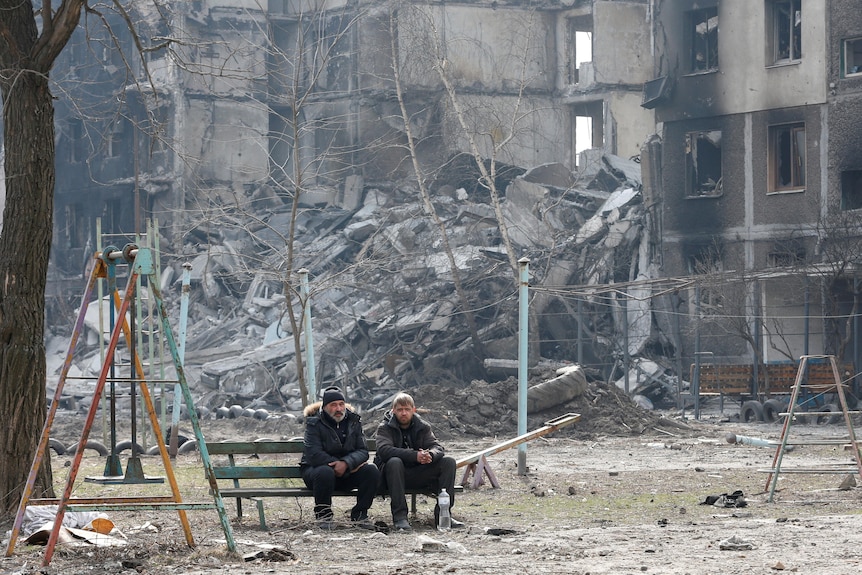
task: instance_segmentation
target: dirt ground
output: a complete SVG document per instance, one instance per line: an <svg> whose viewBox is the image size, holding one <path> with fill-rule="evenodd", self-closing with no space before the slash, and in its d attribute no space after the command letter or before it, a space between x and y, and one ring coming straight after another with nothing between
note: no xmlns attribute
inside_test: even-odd
<svg viewBox="0 0 862 575"><path fill-rule="evenodd" d="M312 525L312 500L265 500L269 531L260 530L251 504L244 507L246 515L238 521L233 501L225 501L239 554L228 554L216 511L189 511L196 548L187 547L176 511L118 513L109 517L129 541L124 547L97 548L90 545L59 547L48 567L41 567L45 547L18 544L13 555L0 559L0 574L123 573L214 575L219 573L348 574L500 573L514 569L533 574L754 574L786 571L824 575L857 574L862 567L862 490L846 486L848 474L792 474L789 469L851 463L853 457L839 445L800 445L784 457L773 502L765 488L775 449L727 442L727 434L774 440L780 436L780 424L741 424L731 414L733 404L721 415L716 405L706 404L701 421L692 420L691 413L643 412L614 389L592 385L583 398L530 418L530 430L565 412L581 413L581 421L526 445L526 474L518 474L518 448L503 451L488 458L500 488L484 484L458 495L453 515L467 524L465 529L441 533L431 527L433 502L420 499L412 533L389 533L388 500L376 499L370 515L381 527L377 533L350 528L345 521L334 532L321 532ZM516 436L516 420L503 397L513 391L504 385L479 384L463 390L429 387L416 392L417 401L453 455L458 459ZM302 420L276 413L265 422L247 418L201 421L206 439L289 437L302 434ZM179 455L175 466L186 501L208 500L198 454ZM790 429L793 440L807 441L848 435L845 425L794 424ZM746 505L732 507L703 504L709 498L742 490ZM122 494L138 488L101 486L86 482L75 494L92 494L98 489ZM53 456L55 478L61 490L70 456ZM57 429L69 433L74 427L75 415L60 415ZM161 459L145 456L145 471L157 470ZM88 455L84 465L98 471L103 459ZM345 498L335 500L337 512L347 512L351 502ZM370 431L380 414L363 414Z"/></svg>

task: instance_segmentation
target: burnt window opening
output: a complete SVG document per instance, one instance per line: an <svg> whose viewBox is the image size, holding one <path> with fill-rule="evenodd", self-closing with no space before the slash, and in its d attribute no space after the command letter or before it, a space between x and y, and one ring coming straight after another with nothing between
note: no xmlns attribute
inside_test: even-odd
<svg viewBox="0 0 862 575"><path fill-rule="evenodd" d="M305 40L304 33L296 21L274 21L271 30L271 41L274 47L268 54L268 75L271 92L281 98L289 98L295 88L301 92L307 89L308 76L306 68L310 57L308 44Z"/></svg>
<svg viewBox="0 0 862 575"><path fill-rule="evenodd" d="M841 210L854 210L862 208L862 170L848 170L841 173Z"/></svg>
<svg viewBox="0 0 862 575"><path fill-rule="evenodd" d="M790 241L776 243L773 248L767 255L767 266L775 268L780 267L784 268L791 267L803 264L806 258L806 252L803 246L796 240L788 240Z"/></svg>
<svg viewBox="0 0 862 575"><path fill-rule="evenodd" d="M294 153L296 149L294 137L294 131L292 121L294 112L289 108L277 110L273 107L273 111L269 116L269 131L268 135L269 147L269 162L271 175L277 182L293 182L295 177L294 162Z"/></svg>
<svg viewBox="0 0 862 575"><path fill-rule="evenodd" d="M82 226L80 220L80 204L67 204L63 210L63 218L60 224L60 234L63 248L73 248L82 247L83 243L81 233Z"/></svg>
<svg viewBox="0 0 862 575"><path fill-rule="evenodd" d="M691 40L690 57L691 55L690 71L694 73L698 72L713 71L718 69L718 7L713 7L700 10L696 10L688 13L688 17Z"/></svg>
<svg viewBox="0 0 862 575"><path fill-rule="evenodd" d="M694 275L702 275L720 272L723 270L723 260L721 247L717 243L695 244L684 247L684 255L687 266L688 273Z"/></svg>
<svg viewBox="0 0 862 575"><path fill-rule="evenodd" d="M842 76L844 77L862 74L862 37L858 38L844 40L842 54Z"/></svg>
<svg viewBox="0 0 862 575"><path fill-rule="evenodd" d="M772 192L797 191L803 190L805 185L806 150L805 127L803 123L769 127L769 136L770 185L768 189Z"/></svg>
<svg viewBox="0 0 862 575"><path fill-rule="evenodd" d="M167 151L169 147L167 140L169 136L168 130L169 126L169 111L168 107L163 105L156 108L149 113L146 122L145 127L142 131L142 141L149 156L162 152Z"/></svg>
<svg viewBox="0 0 862 575"><path fill-rule="evenodd" d="M313 41L314 51L307 62L308 66L312 69L312 75L316 77L315 87L321 90L346 92L354 88L353 52L351 37L349 33L351 21L347 13L343 13L327 20L313 31Z"/></svg>
<svg viewBox="0 0 862 575"><path fill-rule="evenodd" d="M686 189L687 197L717 197L722 195L722 167L721 130L686 133L685 145L686 161Z"/></svg>
<svg viewBox="0 0 862 575"><path fill-rule="evenodd" d="M107 140L107 148L106 152L108 157L118 157L122 154L124 149L132 147L126 141L128 131L126 126L127 122L124 118L121 118L112 125Z"/></svg>
<svg viewBox="0 0 862 575"><path fill-rule="evenodd" d="M771 10L771 26L772 62L777 63L796 61L802 59L802 23L801 0L773 0L768 6Z"/></svg>
<svg viewBox="0 0 862 575"><path fill-rule="evenodd" d="M69 159L70 163L78 163L84 161L87 156L86 146L84 140L84 133L82 120L77 119L73 119L68 122L67 130L68 140Z"/></svg>
<svg viewBox="0 0 862 575"><path fill-rule="evenodd" d="M723 259L721 246L714 242L709 244L700 244L690 245L685 248L685 256L689 274L705 276L715 274L715 278L706 278L701 281L699 293L700 312L704 315L717 315L723 310L722 279L720 274L723 270ZM691 298L693 305L695 298Z"/></svg>
<svg viewBox="0 0 862 575"><path fill-rule="evenodd" d="M566 22L567 62L566 71L568 84L577 84L581 81L580 74L581 63L592 61L592 16L587 16L566 18Z"/></svg>

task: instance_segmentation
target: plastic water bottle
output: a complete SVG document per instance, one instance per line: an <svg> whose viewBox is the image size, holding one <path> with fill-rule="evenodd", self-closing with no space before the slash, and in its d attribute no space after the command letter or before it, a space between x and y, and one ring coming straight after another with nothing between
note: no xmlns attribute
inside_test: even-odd
<svg viewBox="0 0 862 575"><path fill-rule="evenodd" d="M437 527L439 531L448 531L451 527L451 519L449 507L450 503L450 497L445 488L443 488L438 496L438 502L437 502L439 511Z"/></svg>

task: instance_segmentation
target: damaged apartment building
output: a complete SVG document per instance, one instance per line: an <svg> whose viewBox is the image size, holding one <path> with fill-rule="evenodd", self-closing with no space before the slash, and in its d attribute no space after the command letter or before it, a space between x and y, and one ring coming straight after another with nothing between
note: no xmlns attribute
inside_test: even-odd
<svg viewBox="0 0 862 575"><path fill-rule="evenodd" d="M856 0L657 0L652 2L655 45L655 75L644 87L644 106L654 110L658 134L646 144L643 156L645 201L656 215L655 237L661 244L663 274L670 276L701 275L700 289L683 295L682 309L702 325L701 339L691 338L684 355L692 360L701 352L704 361L719 363L786 362L807 354L835 354L859 368L862 339L858 320L862 247L862 12Z"/></svg>

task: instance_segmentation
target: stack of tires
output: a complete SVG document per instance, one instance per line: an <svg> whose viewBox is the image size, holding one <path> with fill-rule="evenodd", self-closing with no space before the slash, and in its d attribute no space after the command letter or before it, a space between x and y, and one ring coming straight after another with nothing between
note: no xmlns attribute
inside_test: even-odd
<svg viewBox="0 0 862 575"><path fill-rule="evenodd" d="M747 423L762 422L771 423L783 421L782 414L788 412L788 404L780 399L770 398L762 403L756 400L745 401L740 408L740 421ZM842 418L842 411L838 403L827 403L822 405L812 407L806 411L795 411L794 415L798 423L834 424L840 422Z"/></svg>

